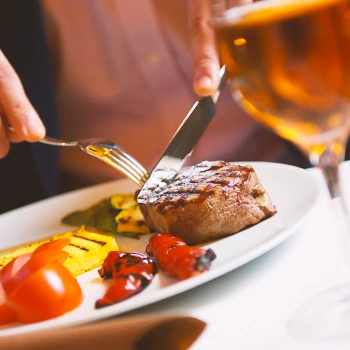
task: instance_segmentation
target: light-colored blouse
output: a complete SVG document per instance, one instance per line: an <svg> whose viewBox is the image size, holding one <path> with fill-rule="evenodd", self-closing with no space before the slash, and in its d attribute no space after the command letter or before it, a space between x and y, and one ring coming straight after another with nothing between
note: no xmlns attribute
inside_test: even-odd
<svg viewBox="0 0 350 350"><path fill-rule="evenodd" d="M197 98L192 89L192 65L187 26L186 0L153 1L149 0L41 0L41 4L55 69L60 123L60 137L68 139L99 137L109 139L124 148L150 171L179 125ZM244 156L269 160L274 160L280 151L280 141L276 138L266 137L265 145L273 143L267 154L263 149L252 150L248 140L257 136L262 130L260 126L237 107L226 88L219 98L217 115L194 151L189 163L194 164L204 160L249 160ZM97 183L122 177L116 170L77 149L67 149L61 148L61 168L72 182L68 189Z"/></svg>

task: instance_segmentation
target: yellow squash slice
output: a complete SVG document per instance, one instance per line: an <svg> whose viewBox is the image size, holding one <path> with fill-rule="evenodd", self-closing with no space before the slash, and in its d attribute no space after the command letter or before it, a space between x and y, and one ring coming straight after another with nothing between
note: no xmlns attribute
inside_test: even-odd
<svg viewBox="0 0 350 350"><path fill-rule="evenodd" d="M87 231L83 226L79 231L68 232L61 234L54 235L53 237L37 242L32 243L0 253L0 269L14 258L22 254L33 252L38 246L48 241L55 240L65 237L70 238L70 243L63 250L69 253L69 256L64 264L71 272L75 277L85 272L101 266L109 251L118 250L118 246L114 238L114 237Z"/></svg>

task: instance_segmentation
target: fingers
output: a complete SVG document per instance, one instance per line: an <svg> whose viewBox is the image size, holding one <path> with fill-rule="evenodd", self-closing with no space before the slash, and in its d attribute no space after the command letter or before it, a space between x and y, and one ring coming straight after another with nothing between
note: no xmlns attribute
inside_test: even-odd
<svg viewBox="0 0 350 350"><path fill-rule="evenodd" d="M210 0L189 0L189 10L191 34L191 40L194 62L194 82L193 86L196 93L203 96L213 94L219 85L219 70L220 68L218 55L216 49L214 28L210 9Z"/></svg>
<svg viewBox="0 0 350 350"><path fill-rule="evenodd" d="M45 128L35 110L29 101L25 93L19 78L14 70L0 49L0 104L1 108L0 121L0 158L4 157L7 153L9 149L9 143L12 142L28 141L33 142L43 138L45 134ZM11 131L6 127L10 125L12 129Z"/></svg>
<svg viewBox="0 0 350 350"><path fill-rule="evenodd" d="M9 142L6 131L6 129L3 124L3 121L0 117L0 159L4 157L8 152L10 147Z"/></svg>

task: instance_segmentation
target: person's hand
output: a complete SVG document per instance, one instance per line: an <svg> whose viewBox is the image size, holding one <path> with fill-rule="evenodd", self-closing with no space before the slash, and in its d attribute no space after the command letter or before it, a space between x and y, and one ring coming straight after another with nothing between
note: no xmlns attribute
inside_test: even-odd
<svg viewBox="0 0 350 350"><path fill-rule="evenodd" d="M193 86L196 93L202 96L210 95L214 93L219 84L219 70L220 68L218 55L216 49L215 36L210 8L210 0L189 0L189 16L191 36L191 43L193 52L194 68L194 81Z"/></svg>
<svg viewBox="0 0 350 350"><path fill-rule="evenodd" d="M196 93L202 96L212 95L216 90L219 84L219 72L220 68L218 55L216 49L214 26L211 14L210 4L210 0L188 0L189 10L189 16L191 40L191 44L193 52L194 66L194 81L193 86ZM237 6L246 5L257 0L231 0L230 4Z"/></svg>
<svg viewBox="0 0 350 350"><path fill-rule="evenodd" d="M34 142L39 140L45 136L45 128L40 118L28 99L18 76L9 62L0 49L0 158L3 158L8 152L10 148L10 143L14 143L24 141Z"/></svg>

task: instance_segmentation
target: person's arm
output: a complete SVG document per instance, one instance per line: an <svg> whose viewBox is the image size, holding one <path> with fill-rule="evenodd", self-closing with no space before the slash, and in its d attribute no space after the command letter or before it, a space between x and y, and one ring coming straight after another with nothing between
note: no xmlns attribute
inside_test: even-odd
<svg viewBox="0 0 350 350"><path fill-rule="evenodd" d="M203 96L213 94L219 85L219 60L216 49L214 31L210 8L210 0L189 0L189 15L190 27L191 43L193 52L194 68L194 79L193 86L196 93Z"/></svg>
<svg viewBox="0 0 350 350"><path fill-rule="evenodd" d="M28 99L26 95L20 80L13 68L0 49L0 158L2 158L8 153L11 142L18 142L25 141L34 142L39 140L45 136L45 128L40 118ZM11 125L11 130L7 127Z"/></svg>

